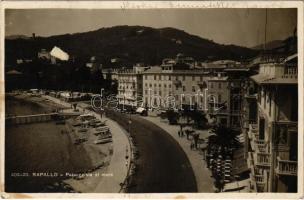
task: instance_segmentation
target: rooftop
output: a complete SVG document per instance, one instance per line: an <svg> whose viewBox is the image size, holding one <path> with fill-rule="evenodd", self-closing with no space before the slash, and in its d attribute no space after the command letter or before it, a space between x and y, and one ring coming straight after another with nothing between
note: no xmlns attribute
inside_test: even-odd
<svg viewBox="0 0 304 200"><path fill-rule="evenodd" d="M286 84L284 85L289 84L297 84L298 82L298 80L296 79L290 79L282 78L270 77L262 74L259 74L249 77L257 83L262 85L265 84Z"/></svg>
<svg viewBox="0 0 304 200"><path fill-rule="evenodd" d="M259 84L297 84L298 80L297 78L298 74L297 58L297 54L293 54L284 59L283 61L278 63L276 62L260 64L259 73L259 74L252 76L251 77L252 80Z"/></svg>
<svg viewBox="0 0 304 200"><path fill-rule="evenodd" d="M171 71L162 70L162 68L160 67L151 67L151 68L143 72L145 74L157 74L161 73L162 74L184 74L188 75L203 74L208 74L210 73L200 69L179 70L175 70Z"/></svg>

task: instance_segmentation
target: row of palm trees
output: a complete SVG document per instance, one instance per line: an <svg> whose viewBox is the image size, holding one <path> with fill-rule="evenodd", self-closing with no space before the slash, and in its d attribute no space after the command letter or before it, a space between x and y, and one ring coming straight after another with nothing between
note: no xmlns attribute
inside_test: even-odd
<svg viewBox="0 0 304 200"><path fill-rule="evenodd" d="M229 182L229 177L230 179L232 169L233 151L241 146L237 136L238 136L239 132L230 128L220 124L215 124L211 130L211 134L208 138L207 153L206 159L207 163L207 167L212 171L212 174L215 180L215 185L220 193L224 187L225 182Z"/></svg>

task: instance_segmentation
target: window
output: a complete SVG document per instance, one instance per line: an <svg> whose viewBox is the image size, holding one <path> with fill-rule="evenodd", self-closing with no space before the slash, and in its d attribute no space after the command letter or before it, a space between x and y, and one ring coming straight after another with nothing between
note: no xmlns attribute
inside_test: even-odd
<svg viewBox="0 0 304 200"><path fill-rule="evenodd" d="M192 86L192 92L193 92L197 91L195 90L195 86Z"/></svg>
<svg viewBox="0 0 304 200"><path fill-rule="evenodd" d="M171 80L171 75L169 75L169 80Z"/></svg>
<svg viewBox="0 0 304 200"><path fill-rule="evenodd" d="M221 83L218 83L218 88L221 89Z"/></svg>
<svg viewBox="0 0 304 200"><path fill-rule="evenodd" d="M154 87L157 87L157 84L155 82Z"/></svg>
<svg viewBox="0 0 304 200"><path fill-rule="evenodd" d="M168 87L166 86L168 85L164 84L164 88Z"/></svg>
<svg viewBox="0 0 304 200"><path fill-rule="evenodd" d="M271 115L272 101L271 103L272 97L270 92L269 95L269 99L268 97L269 101L269 116L271 116Z"/></svg>
<svg viewBox="0 0 304 200"><path fill-rule="evenodd" d="M184 92L185 90L186 92L186 87L184 86L182 86Z"/></svg>
<svg viewBox="0 0 304 200"><path fill-rule="evenodd" d="M259 139L262 139L263 141L265 134L265 119L264 118L260 118L259 123Z"/></svg>
<svg viewBox="0 0 304 200"><path fill-rule="evenodd" d="M265 90L264 95L264 109L266 109L266 98L267 94Z"/></svg>
<svg viewBox="0 0 304 200"><path fill-rule="evenodd" d="M184 82L185 80L185 76L184 74L182 78L183 80Z"/></svg>
<svg viewBox="0 0 304 200"><path fill-rule="evenodd" d="M160 89L161 88L161 84L159 84Z"/></svg>
<svg viewBox="0 0 304 200"><path fill-rule="evenodd" d="M179 81L178 76L175 77L177 81L178 79Z"/></svg>
<svg viewBox="0 0 304 200"><path fill-rule="evenodd" d="M160 97L162 94L160 90L159 93Z"/></svg>
<svg viewBox="0 0 304 200"><path fill-rule="evenodd" d="M147 80L147 75L145 75L145 80Z"/></svg>
<svg viewBox="0 0 304 200"><path fill-rule="evenodd" d="M145 92L146 96L148 93L148 91L146 89Z"/></svg>
<svg viewBox="0 0 304 200"><path fill-rule="evenodd" d="M152 88L152 84L151 83L149 84L150 88Z"/></svg>
<svg viewBox="0 0 304 200"><path fill-rule="evenodd" d="M161 75L158 76L159 80L161 80Z"/></svg>
<svg viewBox="0 0 304 200"><path fill-rule="evenodd" d="M222 98L220 93L218 96L218 103L221 103L222 102Z"/></svg>
<svg viewBox="0 0 304 200"><path fill-rule="evenodd" d="M147 85L149 84L145 83L145 87L149 86Z"/></svg>

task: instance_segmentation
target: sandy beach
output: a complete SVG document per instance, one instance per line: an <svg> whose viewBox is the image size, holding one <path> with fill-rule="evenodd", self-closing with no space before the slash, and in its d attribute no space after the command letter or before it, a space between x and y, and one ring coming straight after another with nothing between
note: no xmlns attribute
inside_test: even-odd
<svg viewBox="0 0 304 200"><path fill-rule="evenodd" d="M6 192L68 192L92 192L101 175L105 173L105 167L96 170L92 170L105 161L109 162L110 157L108 151L110 144L102 145L95 145L91 142L74 145L73 136L69 127L69 119L66 124L58 124L54 121L50 122L13 126L6 126L5 149L6 150L5 157L5 168ZM6 96L6 115L23 115L43 113L58 109L63 107L39 97L33 97L26 95L20 95L16 96ZM77 179L77 177L73 178L72 174L84 174L88 172L92 175L94 173L94 177Z"/></svg>

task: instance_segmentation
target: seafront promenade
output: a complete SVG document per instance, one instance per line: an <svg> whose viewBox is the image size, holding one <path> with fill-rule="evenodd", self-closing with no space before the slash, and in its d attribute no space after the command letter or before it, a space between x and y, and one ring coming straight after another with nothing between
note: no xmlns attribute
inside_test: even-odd
<svg viewBox="0 0 304 200"><path fill-rule="evenodd" d="M109 164L106 168L105 172L102 173L106 176L100 176L100 180L99 180L97 185L90 192L103 193L101 192L110 193L116 193L121 191L121 183L123 183L128 174L128 168L130 164L130 144L127 136L124 129L119 126L116 122L110 119L95 112L88 109L86 104L82 104L78 104L78 108L88 114L93 114L97 119L105 121L107 125L110 129L112 134L113 143L113 147L114 151ZM62 101L59 99L46 95L43 96L43 97L58 104L62 105L66 107L71 107L70 103ZM126 154L128 154L128 159L126 159Z"/></svg>

